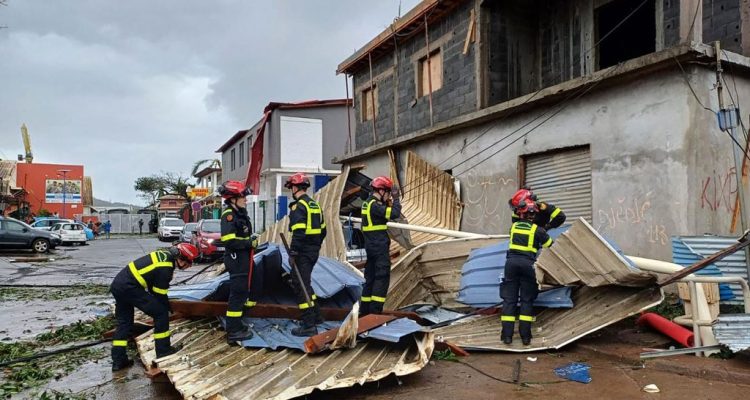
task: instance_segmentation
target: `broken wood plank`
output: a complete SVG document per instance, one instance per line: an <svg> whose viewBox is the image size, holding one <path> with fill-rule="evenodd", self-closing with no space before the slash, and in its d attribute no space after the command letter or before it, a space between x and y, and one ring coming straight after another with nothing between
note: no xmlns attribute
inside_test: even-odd
<svg viewBox="0 0 750 400"><path fill-rule="evenodd" d="M468 357L469 353L461 347L452 343L448 341L435 341L435 349L440 351L449 350L457 356L462 357Z"/></svg>
<svg viewBox="0 0 750 400"><path fill-rule="evenodd" d="M467 55L469 50L470 43L474 42L475 18L475 13L473 8L470 12L470 20L464 45L463 50L463 55Z"/></svg>
<svg viewBox="0 0 750 400"><path fill-rule="evenodd" d="M304 343L306 353L317 353L326 349L328 345L334 341L338 334L339 328L335 328L311 337ZM381 326L386 323L398 319L394 316L388 315L369 314L359 319L357 333L357 335Z"/></svg>
<svg viewBox="0 0 750 400"><path fill-rule="evenodd" d="M223 316L226 314L227 302L170 300L170 304L172 311L180 314L184 317L206 317ZM245 308L244 316L248 317L265 318L276 318L301 319L301 310L296 306L272 304L259 304L250 308ZM349 309L333 308L321 308L321 313L325 320L334 321L341 321L349 314ZM420 323L424 323L424 321L417 313L389 310L384 310L382 314L402 318L408 318Z"/></svg>

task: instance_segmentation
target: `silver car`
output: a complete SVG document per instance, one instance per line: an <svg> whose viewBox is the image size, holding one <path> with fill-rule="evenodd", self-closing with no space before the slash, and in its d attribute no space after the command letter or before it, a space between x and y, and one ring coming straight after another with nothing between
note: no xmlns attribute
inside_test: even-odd
<svg viewBox="0 0 750 400"><path fill-rule="evenodd" d="M197 230L198 223L187 223L183 228L182 232L181 232L178 240L181 242L190 243L193 235L193 231Z"/></svg>

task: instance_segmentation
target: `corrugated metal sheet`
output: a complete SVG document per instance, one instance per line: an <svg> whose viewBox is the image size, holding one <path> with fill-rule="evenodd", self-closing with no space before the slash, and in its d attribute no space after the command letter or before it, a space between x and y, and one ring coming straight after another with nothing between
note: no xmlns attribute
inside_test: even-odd
<svg viewBox="0 0 750 400"><path fill-rule="evenodd" d="M5 193L0 193L2 195L10 195L10 189L16 187L17 176L16 173L16 161L0 160L0 178L3 180L4 184Z"/></svg>
<svg viewBox="0 0 750 400"><path fill-rule="evenodd" d="M312 196L320 205L323 212L327 228L327 235L321 248L320 255L334 259L345 263L354 271L359 274L362 274L352 266L346 263L346 245L343 230L339 217L340 205L342 193L350 170L350 166L344 166L340 175L332 180L319 191ZM281 244L280 233L285 233L288 239L291 239L288 229L289 217L285 216L261 234L260 241Z"/></svg>
<svg viewBox="0 0 750 400"><path fill-rule="evenodd" d="M713 329L715 337L719 343L726 346L732 351L737 352L750 348L750 314L723 314L718 317L717 322L713 325Z"/></svg>
<svg viewBox="0 0 750 400"><path fill-rule="evenodd" d="M592 222L591 168L591 160L589 147L549 153L527 157L525 167L525 184L531 188L540 200L549 202L561 208L569 219L580 217Z"/></svg>
<svg viewBox="0 0 750 400"><path fill-rule="evenodd" d="M401 202L403 215L410 224L454 230L459 230L462 211L461 201L455 188L454 179L451 175L434 166L411 151L405 151L405 170L404 195ZM411 244L415 246L431 241L446 239L444 236L419 232L410 232ZM401 251L401 256L407 252L398 243L392 242L392 251ZM392 159L391 170L396 171L395 161Z"/></svg>
<svg viewBox="0 0 750 400"><path fill-rule="evenodd" d="M426 329L411 319L405 318L399 318L374 329L360 334L360 337L365 338L376 339L394 343L399 342L402 338L417 332L421 332Z"/></svg>
<svg viewBox="0 0 750 400"><path fill-rule="evenodd" d="M253 339L242 341L243 346L249 348L266 348L274 350L281 348L298 349L296 350L305 351L304 342L308 339L305 337L300 337L292 335L291 330L299 326L297 322L289 319L273 318L251 318L247 317L242 319L246 325L250 327L254 333ZM338 322L327 321L317 326L320 333L340 326ZM222 327L226 326L224 317L220 317Z"/></svg>
<svg viewBox="0 0 750 400"><path fill-rule="evenodd" d="M696 253L703 257L709 256L737 242L737 237L728 237L705 235L703 236L682 236L676 237ZM739 276L747 280L747 265L744 251L739 251L717 262L715 264L724 276ZM740 286L736 284L729 284L732 291L736 299L728 302L732 303L741 304L742 300L742 292Z"/></svg>
<svg viewBox="0 0 750 400"><path fill-rule="evenodd" d="M417 372L426 366L433 352L434 340L433 334L420 332L412 335L410 339L392 343L376 340L360 341L354 349L340 350L313 355L294 350L246 349L227 345L224 332L216 329L215 319L195 321L180 320L171 322L173 343L185 345L177 354L157 360L156 364L166 375L185 399L288 399L306 395L317 389L322 390L348 387L382 379L392 374L400 376ZM135 339L141 359L146 366L155 361L154 343L150 331Z"/></svg>
<svg viewBox="0 0 750 400"><path fill-rule="evenodd" d="M704 257L696 252L689 246L682 241L680 237L672 237L672 246L673 262L686 267L691 265L704 259ZM714 264L709 264L708 266L696 272L696 275L705 276L723 276L721 270ZM719 284L720 296L720 300L727 301L734 299L735 295L732 291L730 285L723 283ZM739 285L737 285L738 291L739 289ZM741 303L739 300L737 303Z"/></svg>

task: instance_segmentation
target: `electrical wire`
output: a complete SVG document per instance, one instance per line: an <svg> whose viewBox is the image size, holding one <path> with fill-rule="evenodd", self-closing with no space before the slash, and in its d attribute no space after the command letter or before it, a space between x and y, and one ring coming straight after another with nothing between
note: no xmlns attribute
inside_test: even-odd
<svg viewBox="0 0 750 400"><path fill-rule="evenodd" d="M524 386L529 385L535 385L554 384L570 382L567 380L545 381L533 381L515 382L511 380L502 379L495 376L489 373L466 362L459 360L454 361L458 363L464 365L486 377L499 382L515 385L520 385Z"/></svg>
<svg viewBox="0 0 750 400"><path fill-rule="evenodd" d="M698 103L703 109L708 111L712 113L712 114L716 114L716 111L713 110L704 105L704 104L697 95L689 80L688 76L682 65L676 56L673 56L673 58L676 62L680 69L682 74L682 76L689 88L693 96Z"/></svg>

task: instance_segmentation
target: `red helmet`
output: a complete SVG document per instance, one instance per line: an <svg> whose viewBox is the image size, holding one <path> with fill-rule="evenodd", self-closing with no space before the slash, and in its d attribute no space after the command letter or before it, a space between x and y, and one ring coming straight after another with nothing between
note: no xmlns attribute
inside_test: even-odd
<svg viewBox="0 0 750 400"><path fill-rule="evenodd" d="M524 207L526 202L533 202L533 197L532 199L533 193L529 190L524 188L517 191L509 201L509 205L514 209Z"/></svg>
<svg viewBox="0 0 750 400"><path fill-rule="evenodd" d="M246 187L242 182L231 180L229 180L220 185L218 189L219 194L225 199L244 197L252 194L252 190Z"/></svg>
<svg viewBox="0 0 750 400"><path fill-rule="evenodd" d="M538 212L538 208L536 204L532 200L528 199L523 202L523 205L516 208L515 211L520 218L524 219L528 218L532 216Z"/></svg>
<svg viewBox="0 0 750 400"><path fill-rule="evenodd" d="M392 190L393 184L392 180L388 177L384 176L379 176L372 180L371 185L372 188L376 190L380 190L380 189L389 191Z"/></svg>
<svg viewBox="0 0 750 400"><path fill-rule="evenodd" d="M284 186L290 190L293 186L297 186L305 189L310 187L310 181L308 177L303 173L295 173L288 178Z"/></svg>
<svg viewBox="0 0 750 400"><path fill-rule="evenodd" d="M199 252L197 248L193 244L187 243L180 243L175 246L179 253L177 256L187 261L192 264L193 260L198 257Z"/></svg>

